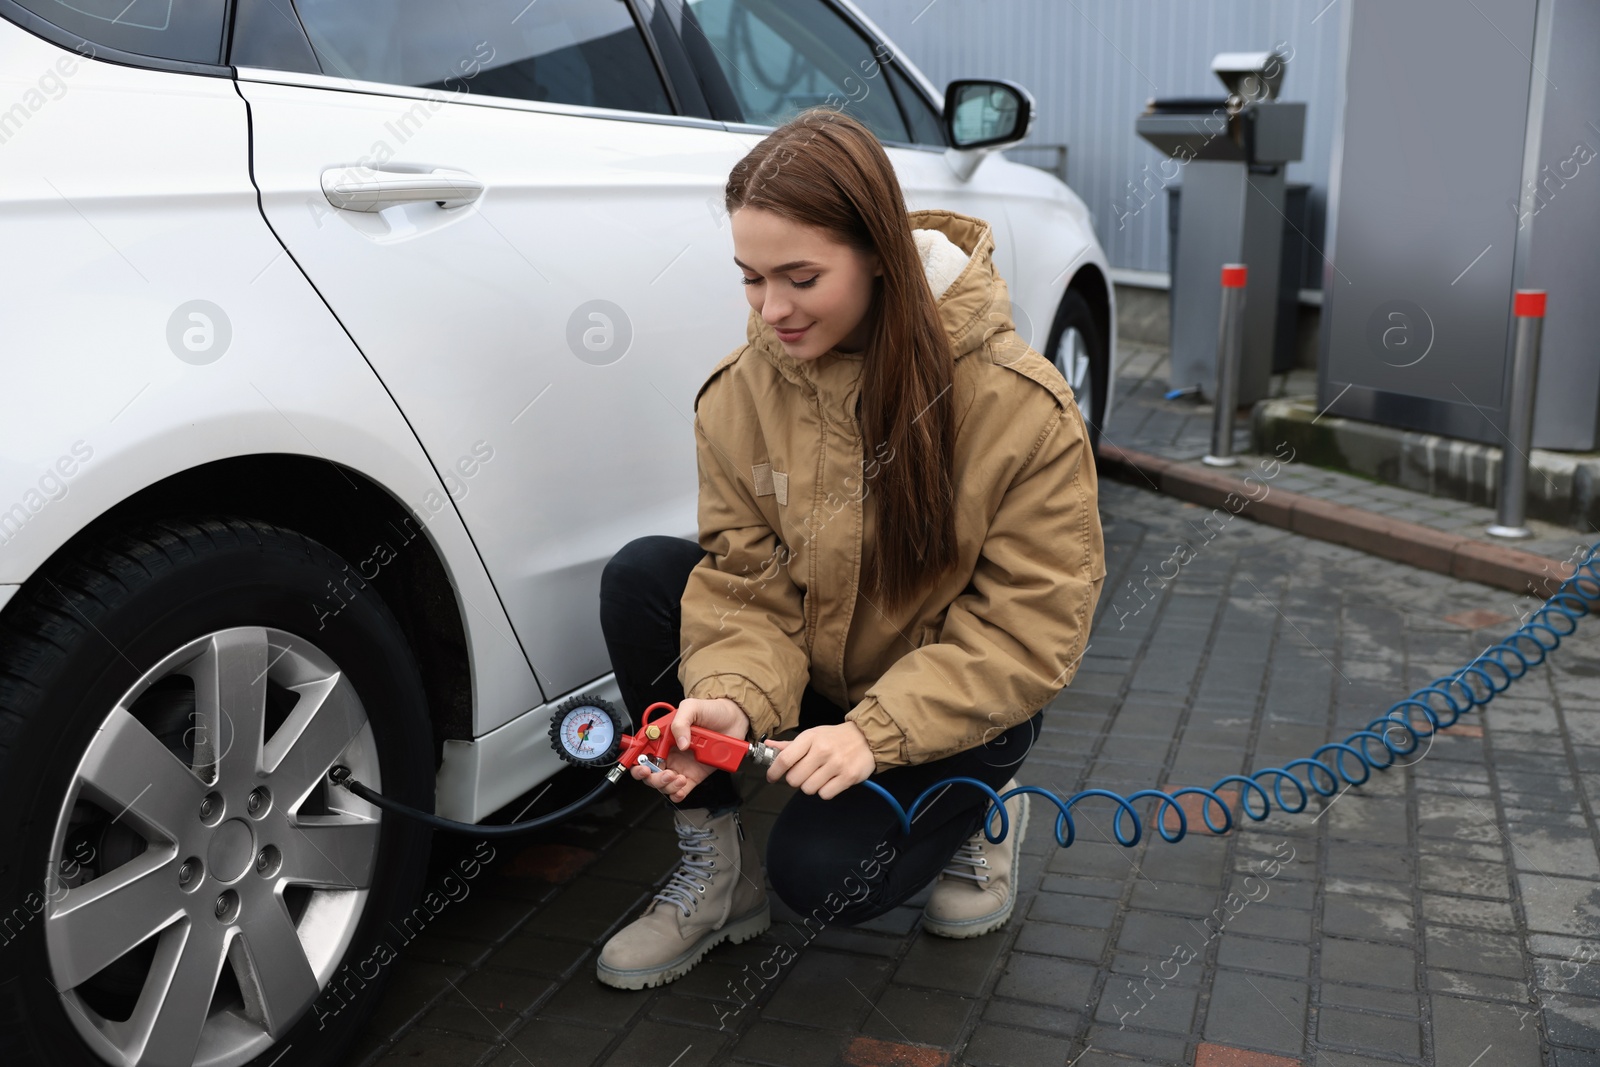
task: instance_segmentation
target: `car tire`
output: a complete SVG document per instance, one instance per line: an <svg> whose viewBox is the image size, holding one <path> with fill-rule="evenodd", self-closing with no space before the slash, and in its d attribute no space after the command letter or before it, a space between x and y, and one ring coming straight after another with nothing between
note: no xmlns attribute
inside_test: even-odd
<svg viewBox="0 0 1600 1067"><path fill-rule="evenodd" d="M359 1033L391 972L387 925L411 912L425 875L432 833L327 785L326 766L341 761L387 795L431 811L433 764L428 707L412 650L388 606L332 550L293 531L245 518L158 522L61 553L19 592L0 625L0 1063L95 1067L115 1060L113 1049L138 1064L271 1064L292 1046L291 1064L336 1065Z"/></svg>
<svg viewBox="0 0 1600 1067"><path fill-rule="evenodd" d="M1054 318L1044 354L1053 362L1072 388L1090 436L1091 448L1097 452L1105 413L1109 375L1108 343L1090 304L1077 290L1067 289Z"/></svg>

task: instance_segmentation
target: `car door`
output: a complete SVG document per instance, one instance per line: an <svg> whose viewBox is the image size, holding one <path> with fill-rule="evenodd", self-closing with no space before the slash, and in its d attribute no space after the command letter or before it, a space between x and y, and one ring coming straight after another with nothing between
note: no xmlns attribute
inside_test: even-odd
<svg viewBox="0 0 1600 1067"><path fill-rule="evenodd" d="M743 340L747 310L719 216L720 190L741 150L715 122L675 115L675 96L658 71L659 52L634 19L635 5L611 0L480 0L470 5L439 5L430 0L297 0L304 35L278 9L273 45L254 50L283 69L241 66L238 83L251 112L254 172L268 221L391 391L444 480L507 610L519 641L549 700L610 670L598 621L599 573L618 546L645 533L696 536L696 483L692 398L714 363Z"/></svg>
<svg viewBox="0 0 1600 1067"><path fill-rule="evenodd" d="M970 181L960 181L945 159L947 145L941 117L942 99L937 109L898 61L891 43L877 36L869 23L855 21L824 0L674 0L679 35L713 101L727 100L730 132L748 148L772 129L808 106L836 106L864 123L883 144L894 167L909 209L944 208L984 218L995 229L996 263L1004 277L1011 278L1015 262L1006 214L1000 198L985 192L981 169Z"/></svg>

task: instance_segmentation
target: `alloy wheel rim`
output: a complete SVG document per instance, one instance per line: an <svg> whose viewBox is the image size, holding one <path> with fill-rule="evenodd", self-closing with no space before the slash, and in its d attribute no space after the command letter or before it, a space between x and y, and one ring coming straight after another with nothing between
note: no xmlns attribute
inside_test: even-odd
<svg viewBox="0 0 1600 1067"><path fill-rule="evenodd" d="M57 817L46 876L44 931L52 984L79 1035L106 1062L151 1067L236 1067L272 1046L305 1014L346 953L367 902L377 853L381 812L350 793L329 790L325 773L336 760L381 790L375 737L355 688L328 655L304 638L266 627L238 627L209 633L173 651L129 688L102 722L75 769Z"/></svg>
<svg viewBox="0 0 1600 1067"><path fill-rule="evenodd" d="M1070 385L1081 412L1087 420L1090 414L1084 392L1088 382L1091 360L1091 356L1083 333L1076 326L1070 326L1065 329L1057 347L1056 362L1059 369Z"/></svg>

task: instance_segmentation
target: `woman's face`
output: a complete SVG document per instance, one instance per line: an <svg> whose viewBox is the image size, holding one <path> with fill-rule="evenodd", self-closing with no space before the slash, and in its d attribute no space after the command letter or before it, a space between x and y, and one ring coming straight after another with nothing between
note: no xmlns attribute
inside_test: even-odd
<svg viewBox="0 0 1600 1067"><path fill-rule="evenodd" d="M870 339L870 311L874 293L873 279L881 273L878 257L836 241L825 231L790 220L766 209L746 206L735 210L730 217L736 264L743 270L747 300L777 332L786 352L795 359L810 360L836 347L851 352L863 350Z"/></svg>

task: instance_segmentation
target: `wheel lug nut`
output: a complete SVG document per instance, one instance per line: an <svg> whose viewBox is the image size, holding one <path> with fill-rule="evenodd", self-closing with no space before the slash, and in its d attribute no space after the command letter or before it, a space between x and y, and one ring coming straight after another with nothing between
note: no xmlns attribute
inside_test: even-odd
<svg viewBox="0 0 1600 1067"><path fill-rule="evenodd" d="M269 877L276 874L281 866L282 860L281 853L274 845L268 844L261 849L256 857L255 866L257 873L265 877Z"/></svg>
<svg viewBox="0 0 1600 1067"><path fill-rule="evenodd" d="M255 818L265 814L270 807L271 797L270 791L264 787L258 787L251 792L247 800L247 812Z"/></svg>
<svg viewBox="0 0 1600 1067"><path fill-rule="evenodd" d="M213 792L203 798L200 804L199 818L208 825L213 825L220 820L224 812L225 805L223 799L219 793Z"/></svg>
<svg viewBox="0 0 1600 1067"><path fill-rule="evenodd" d="M203 864L198 857L191 856L185 859L180 865L178 871L178 880L180 888L186 891L194 890L199 884L204 872Z"/></svg>
<svg viewBox="0 0 1600 1067"><path fill-rule="evenodd" d="M215 905L215 916L224 923L232 923L237 919L239 912L239 902L237 894L229 889L218 896Z"/></svg>

